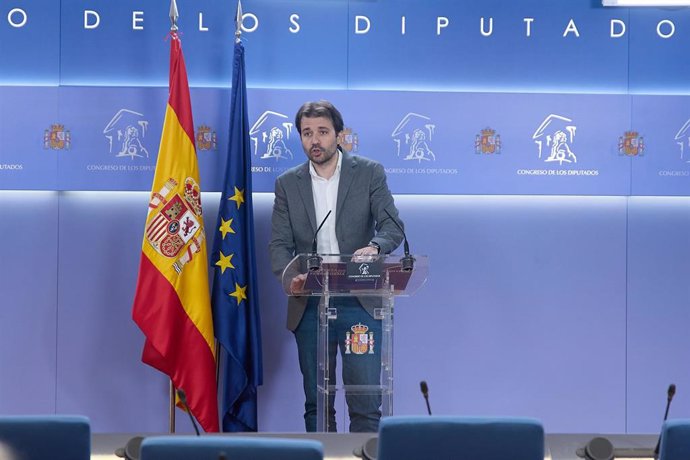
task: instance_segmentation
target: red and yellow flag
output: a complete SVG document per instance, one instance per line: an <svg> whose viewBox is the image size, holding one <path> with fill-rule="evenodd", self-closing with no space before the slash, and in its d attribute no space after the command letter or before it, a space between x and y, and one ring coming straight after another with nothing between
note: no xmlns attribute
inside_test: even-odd
<svg viewBox="0 0 690 460"><path fill-rule="evenodd" d="M207 256L201 202L198 167L194 141L194 131L186 69L178 35L172 31L171 41L169 95L142 246L142 252L132 317L146 337L142 361L168 375L176 388L184 389L191 412L207 432L217 432L219 428L218 418L214 335L208 283Z"/></svg>

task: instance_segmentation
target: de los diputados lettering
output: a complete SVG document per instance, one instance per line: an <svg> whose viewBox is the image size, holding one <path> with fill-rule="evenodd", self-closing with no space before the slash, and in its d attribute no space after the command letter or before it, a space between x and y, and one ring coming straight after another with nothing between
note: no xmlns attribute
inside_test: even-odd
<svg viewBox="0 0 690 460"><path fill-rule="evenodd" d="M427 21L420 27L437 36L441 36L446 29L452 29L454 25L454 17L450 15L438 15L433 22ZM13 28L17 29L25 27L31 19L26 10L18 6L8 8L6 16L6 24ZM83 16L83 29L87 30L98 29L102 23L109 20L106 14L96 9L86 9L81 11ZM366 35L373 31L377 25L370 17L365 15L356 14L352 17L354 26L352 32L356 35ZM581 38L581 35L590 35L594 31L581 29L574 18L570 18L563 24L560 34L561 38ZM676 33L676 23L670 19L661 19L655 24L655 29L650 31L659 38L666 39L672 38ZM492 16L481 16L476 19L477 34L486 37L492 36L498 27ZM625 37L627 33L627 21L615 18L609 20L608 35L612 40ZM242 32L250 33L258 31L261 23L260 17L253 13L247 12L242 15ZM540 17L516 17L513 21L522 23L522 31L521 36L529 38L536 34L532 27L540 22ZM409 23L415 23L418 29L420 21L413 16L400 15L386 18L386 22L393 21L400 24L398 31L400 35L406 35ZM302 28L302 16L297 12L293 12L285 16L285 27L289 33L298 34ZM125 25L133 30L144 30L146 25L144 10L131 10L131 20ZM204 23L205 12L201 10L198 14L197 32L209 32L210 28ZM156 17L156 22L162 19Z"/></svg>

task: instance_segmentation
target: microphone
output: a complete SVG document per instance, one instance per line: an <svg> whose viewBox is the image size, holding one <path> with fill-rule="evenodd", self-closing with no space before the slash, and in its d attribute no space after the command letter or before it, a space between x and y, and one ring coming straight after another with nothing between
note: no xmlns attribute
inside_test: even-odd
<svg viewBox="0 0 690 460"><path fill-rule="evenodd" d="M655 449L639 448L614 448L612 444L608 439L601 437L595 437L583 448L579 448L576 452L577 456L582 457L588 460L612 460L615 458L658 458L658 454L660 446L660 437L657 443ZM667 395L668 395L664 421L666 421L668 415L670 403L676 391L676 386L672 383L668 389Z"/></svg>
<svg viewBox="0 0 690 460"><path fill-rule="evenodd" d="M426 403L428 415L432 415L429 402L428 395L428 386L426 381L421 381L420 383L420 387L421 391Z"/></svg>
<svg viewBox="0 0 690 460"><path fill-rule="evenodd" d="M675 384L671 384L668 389L667 392L667 405L665 410L664 421L668 420L667 419L670 406L670 404L676 392L676 386Z"/></svg>
<svg viewBox="0 0 690 460"><path fill-rule="evenodd" d="M676 385L672 384L668 387L667 394L667 402L663 421L664 423L667 419L671 402L676 392ZM657 442L656 446L654 450L654 459L658 458L659 453L661 436L660 436Z"/></svg>
<svg viewBox="0 0 690 460"><path fill-rule="evenodd" d="M410 255L409 246L404 230L394 217L384 207L384 211L393 222L396 226L402 232L404 240L404 256L401 260L402 266L402 271L410 271L413 269L415 260L413 256Z"/></svg>
<svg viewBox="0 0 690 460"><path fill-rule="evenodd" d="M588 460L613 460L615 457L615 450L611 442L607 438L601 437L596 437L591 439L584 448L577 449L575 454Z"/></svg>
<svg viewBox="0 0 690 460"><path fill-rule="evenodd" d="M128 460L139 460L140 456L141 445L145 437L140 436L136 436L128 440L124 448L119 448L115 450L114 454L119 457Z"/></svg>
<svg viewBox="0 0 690 460"><path fill-rule="evenodd" d="M177 389L176 391L179 399L190 419L195 431L197 436L200 436L200 432L189 407L187 403L186 393L181 389Z"/></svg>
<svg viewBox="0 0 690 460"><path fill-rule="evenodd" d="M307 259L307 267L309 271L315 271L319 269L321 265L322 259L317 253L317 237L318 233L325 223L328 218L332 212L332 210L329 210L314 234L311 253Z"/></svg>

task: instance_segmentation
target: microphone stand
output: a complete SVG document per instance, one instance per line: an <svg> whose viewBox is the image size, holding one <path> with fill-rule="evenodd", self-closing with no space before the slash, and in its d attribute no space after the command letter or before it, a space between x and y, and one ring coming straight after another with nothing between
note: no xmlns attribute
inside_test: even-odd
<svg viewBox="0 0 690 460"><path fill-rule="evenodd" d="M312 246L312 250L307 259L307 267L309 271L316 271L320 269L321 265L322 259L317 253L317 237L318 233L321 229L332 212L332 210L329 210L314 234Z"/></svg>
<svg viewBox="0 0 690 460"><path fill-rule="evenodd" d="M414 267L414 263L415 261L414 257L410 255L409 246L404 230L394 217L390 214L388 210L384 208L384 211L393 222L398 229L402 232L404 240L404 255L401 259L402 271L412 271Z"/></svg>
<svg viewBox="0 0 690 460"><path fill-rule="evenodd" d="M675 384L671 384L667 391L667 402L665 410L664 418L662 423L666 421L668 416L670 404L676 392L676 388ZM658 459L659 455L661 436L660 435L654 450L654 459Z"/></svg>
<svg viewBox="0 0 690 460"><path fill-rule="evenodd" d="M200 436L200 432L189 407L187 403L186 393L181 389L177 389L177 394L183 406L189 417L195 431L196 436Z"/></svg>

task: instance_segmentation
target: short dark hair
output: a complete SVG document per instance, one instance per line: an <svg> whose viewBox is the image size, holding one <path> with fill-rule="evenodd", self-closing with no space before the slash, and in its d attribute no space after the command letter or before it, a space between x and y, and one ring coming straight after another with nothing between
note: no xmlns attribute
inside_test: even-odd
<svg viewBox="0 0 690 460"><path fill-rule="evenodd" d="M295 116L295 125L297 128L299 134L301 135L301 121L303 117L312 118L322 117L330 119L334 127L336 134L340 133L344 128L342 116L331 102L324 100L313 102L307 102L302 105Z"/></svg>

